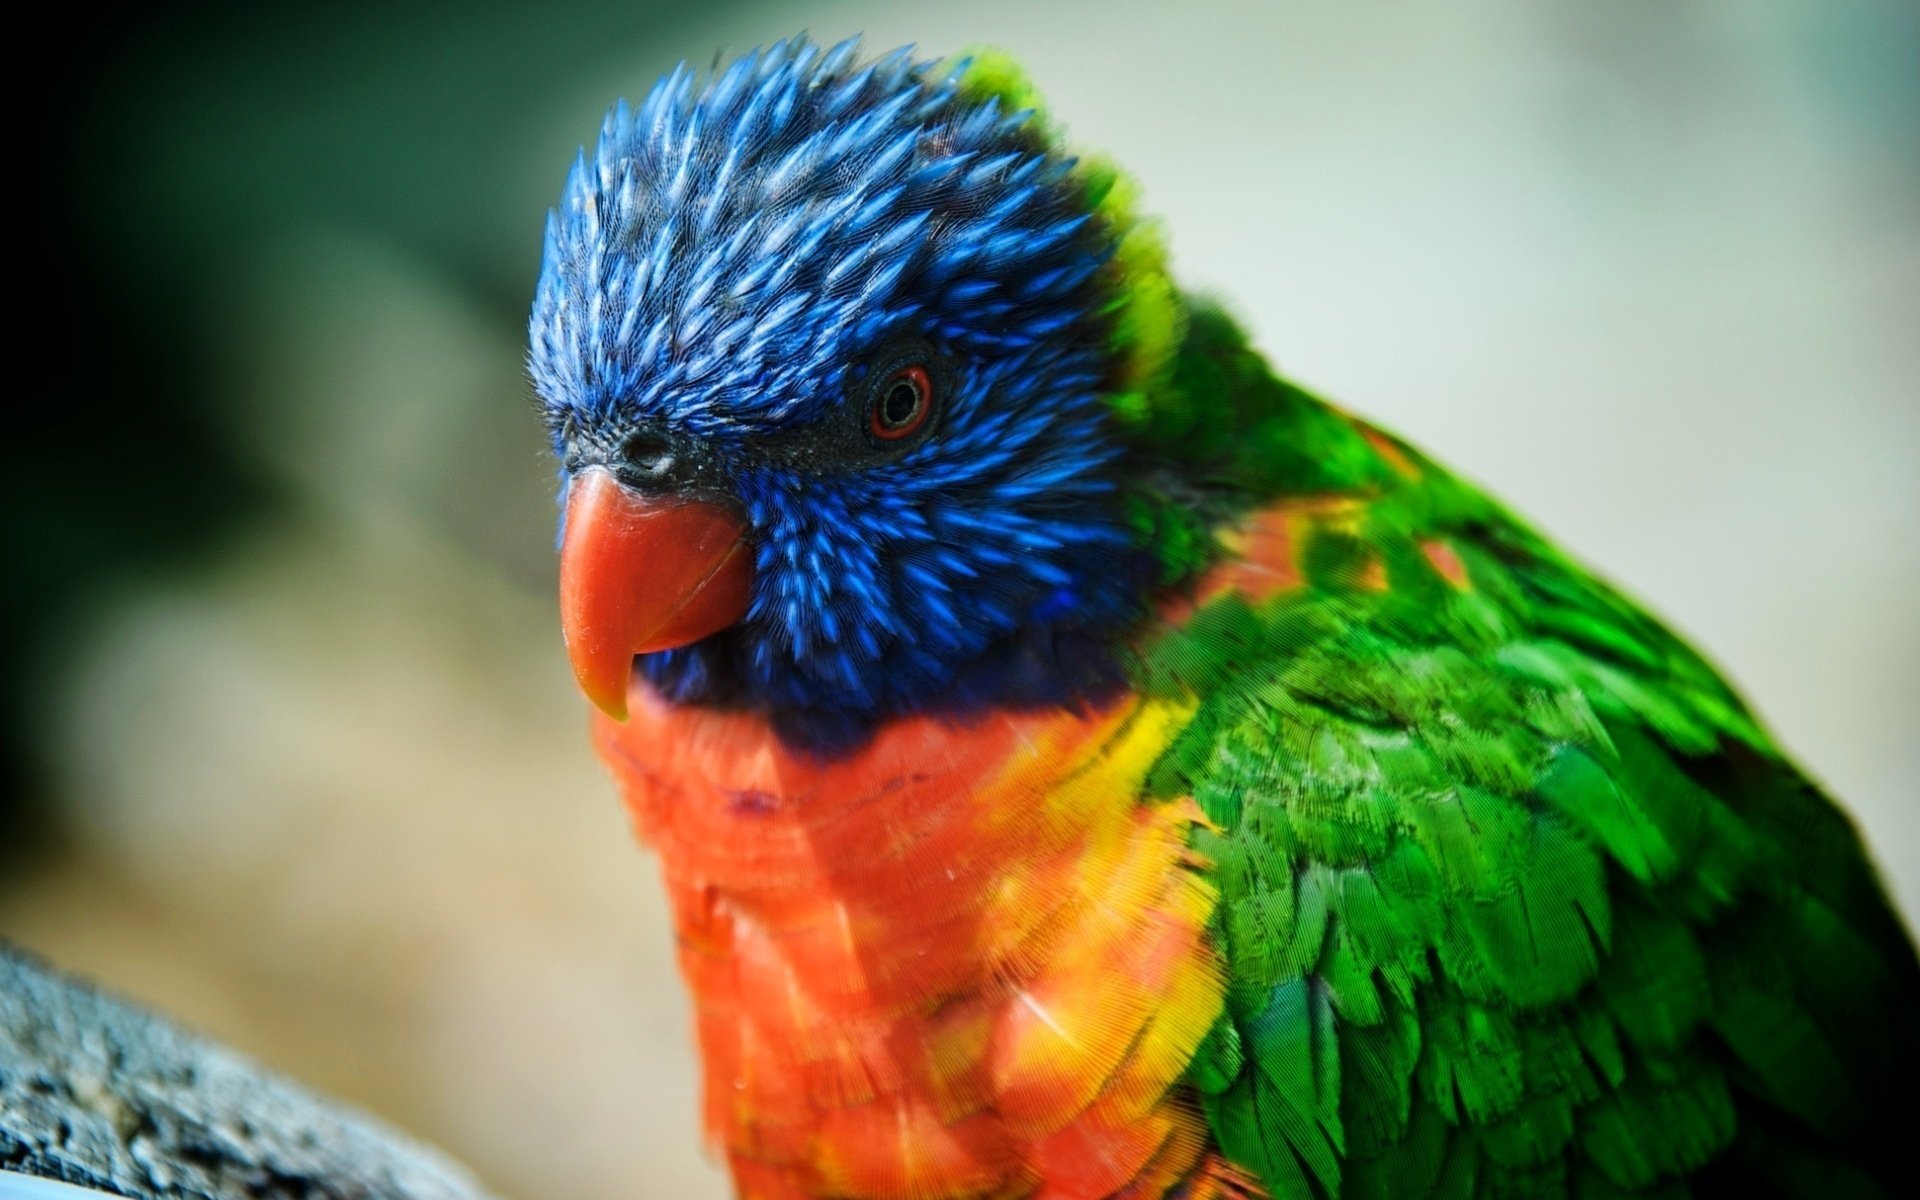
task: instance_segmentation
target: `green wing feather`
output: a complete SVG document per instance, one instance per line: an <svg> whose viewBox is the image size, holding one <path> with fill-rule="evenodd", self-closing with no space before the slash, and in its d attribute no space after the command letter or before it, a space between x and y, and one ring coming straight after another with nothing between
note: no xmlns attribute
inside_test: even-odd
<svg viewBox="0 0 1920 1200"><path fill-rule="evenodd" d="M1346 495L1362 501L1340 518L1308 523L1296 555L1305 585L1257 605L1228 594L1164 635L1143 656L1143 686L1199 705L1149 779L1158 796L1192 795L1217 828L1199 836L1223 894L1215 934L1230 971L1227 1009L1188 1072L1222 1148L1279 1197L1891 1195L1904 1152L1892 1122L1920 1070L1920 968L1849 823L1777 750L1714 671L1670 633L1445 470L1274 378L1225 316L1197 304L1165 389L1139 422L1144 475L1180 479L1140 507L1174 579L1206 561L1213 534L1236 511L1297 496ZM1439 538L1456 554L1469 582L1456 587L1421 548Z"/></svg>

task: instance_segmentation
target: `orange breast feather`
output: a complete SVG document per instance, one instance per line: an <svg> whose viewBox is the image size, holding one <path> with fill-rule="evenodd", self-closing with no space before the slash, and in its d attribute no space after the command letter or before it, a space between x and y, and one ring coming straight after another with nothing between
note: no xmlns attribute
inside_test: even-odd
<svg viewBox="0 0 1920 1200"><path fill-rule="evenodd" d="M1182 1181L1203 1197L1228 1185L1206 1147L1204 1122L1171 1088L1221 1008L1221 972L1203 932L1217 897L1188 851L1189 828L1204 819L1191 803L1142 804L1141 778L1187 714L1177 706L1129 701L1093 714L995 714L961 726L926 717L894 722L858 753L827 762L784 748L757 717L670 707L636 684L628 724L599 719L596 742L617 775L640 836L657 851L676 917L682 969L693 994L705 1071L705 1124L749 1199L1160 1196Z"/></svg>

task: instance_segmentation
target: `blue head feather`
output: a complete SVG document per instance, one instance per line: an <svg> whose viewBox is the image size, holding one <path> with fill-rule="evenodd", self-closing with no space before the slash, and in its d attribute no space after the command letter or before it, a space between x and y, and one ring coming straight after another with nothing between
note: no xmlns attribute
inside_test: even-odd
<svg viewBox="0 0 1920 1200"><path fill-rule="evenodd" d="M705 82L682 65L635 107L615 106L592 156L578 159L547 229L544 263L532 315L530 366L565 474L645 428L697 443L711 475L743 505L757 546L754 597L740 625L688 648L643 657L640 668L665 694L680 701L755 705L795 735L826 743L853 738L890 713L1073 700L1111 685L1113 633L1138 616L1147 567L1126 529L1116 440L1101 387L1110 372L1103 268L1114 236L1091 216L1064 160L1015 112L963 96L956 77L901 51L864 63L853 41L827 50L798 38L741 58ZM893 455L851 443L863 383L904 345L935 364L942 406L932 433Z"/></svg>

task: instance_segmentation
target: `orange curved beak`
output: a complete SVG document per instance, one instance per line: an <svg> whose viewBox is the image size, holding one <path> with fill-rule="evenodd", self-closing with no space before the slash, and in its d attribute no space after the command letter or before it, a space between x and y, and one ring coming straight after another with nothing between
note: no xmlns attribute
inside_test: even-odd
<svg viewBox="0 0 1920 1200"><path fill-rule="evenodd" d="M593 469L576 476L571 485L560 557L560 608L567 651L579 686L595 705L619 721L627 716L627 694L634 655L688 645L738 622L748 609L754 565L742 518L723 504L685 498L645 496L623 487L608 471Z"/></svg>

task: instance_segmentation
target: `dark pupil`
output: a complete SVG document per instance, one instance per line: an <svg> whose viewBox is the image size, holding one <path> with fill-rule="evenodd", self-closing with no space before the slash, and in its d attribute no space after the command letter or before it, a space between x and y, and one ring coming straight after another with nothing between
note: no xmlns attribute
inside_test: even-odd
<svg viewBox="0 0 1920 1200"><path fill-rule="evenodd" d="M912 420L916 414L920 403L920 392L911 380L901 379L894 382L884 396L881 411L882 420L887 426L894 427L906 424Z"/></svg>

